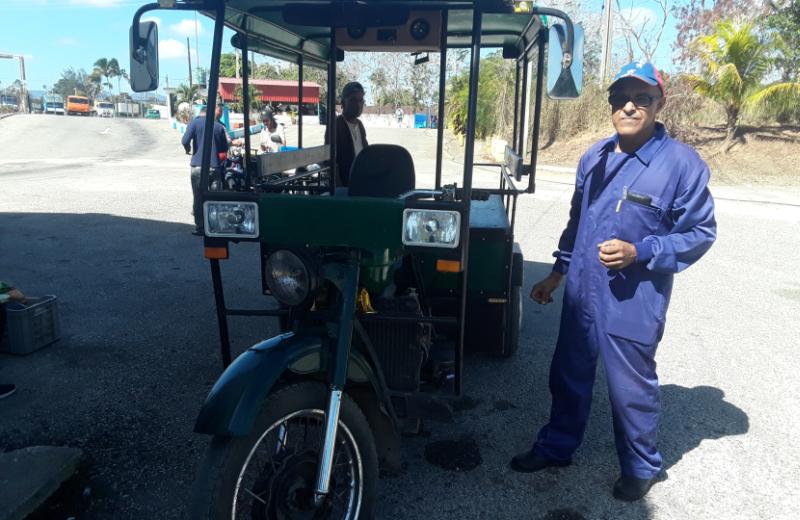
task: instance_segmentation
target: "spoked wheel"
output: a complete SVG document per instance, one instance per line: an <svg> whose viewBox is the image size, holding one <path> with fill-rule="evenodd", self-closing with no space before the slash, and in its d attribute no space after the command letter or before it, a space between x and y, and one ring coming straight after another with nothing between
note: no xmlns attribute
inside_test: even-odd
<svg viewBox="0 0 800 520"><path fill-rule="evenodd" d="M329 494L321 505L314 505L314 495L319 457L324 436L326 393L324 385L314 382L305 382L286 387L268 397L265 406L249 436L236 438L216 437L209 448L194 486L189 512L192 519L304 520L319 519L353 520L372 517L378 475L377 458L373 437L365 417L356 404L346 395L342 404Z"/></svg>

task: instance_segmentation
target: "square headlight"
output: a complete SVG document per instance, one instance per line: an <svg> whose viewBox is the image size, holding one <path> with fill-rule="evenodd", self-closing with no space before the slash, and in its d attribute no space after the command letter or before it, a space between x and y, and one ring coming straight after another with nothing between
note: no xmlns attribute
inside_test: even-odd
<svg viewBox="0 0 800 520"><path fill-rule="evenodd" d="M457 248L459 244L461 214L456 211L420 209L409 209L404 209L403 218L403 230L402 241L404 245L413 246L448 248L452 249Z"/></svg>
<svg viewBox="0 0 800 520"><path fill-rule="evenodd" d="M255 238L259 236L258 221L258 207L256 202L217 201L206 201L203 206L205 226L205 234L210 237Z"/></svg>

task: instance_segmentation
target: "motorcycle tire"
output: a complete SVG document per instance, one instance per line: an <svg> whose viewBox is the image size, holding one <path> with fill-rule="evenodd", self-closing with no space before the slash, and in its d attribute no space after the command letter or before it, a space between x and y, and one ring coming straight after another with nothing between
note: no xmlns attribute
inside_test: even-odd
<svg viewBox="0 0 800 520"><path fill-rule="evenodd" d="M274 520L297 517L308 518L329 518L333 520L360 520L372 518L376 498L378 474L378 460L374 438L368 421L358 406L347 394L343 394L337 439L337 453L345 448L339 447L346 443L348 450L355 450L355 457L360 463L350 466L360 468L354 486L351 512L344 515L321 515L305 510L292 514L291 508L283 503L283 493L266 493L266 489L262 492L265 498L239 511L234 511L235 494L252 455L277 425L287 425L293 418L302 418L304 413L312 413L324 420L328 394L325 384L314 381L305 381L280 388L268 395L250 433L244 437L214 436L200 467L191 494L188 518L195 520L235 520L239 518ZM316 479L317 455L306 455L306 460L291 466L292 457L299 458L298 454L283 457L276 465L275 460L281 457L279 444L278 449L263 466L256 483L266 481L265 488L283 490L287 489L281 480L285 478L293 490L295 501L300 494L297 490L298 474L304 473L306 483ZM256 495L243 485L242 501ZM303 464L305 471L292 472L292 468ZM332 479L332 492L337 479ZM264 443L269 451L271 444ZM256 485L252 491L260 491Z"/></svg>

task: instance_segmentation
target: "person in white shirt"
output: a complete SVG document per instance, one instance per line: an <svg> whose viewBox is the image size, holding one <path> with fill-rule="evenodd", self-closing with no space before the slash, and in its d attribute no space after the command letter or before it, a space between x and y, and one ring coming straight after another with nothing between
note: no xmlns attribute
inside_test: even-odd
<svg viewBox="0 0 800 520"><path fill-rule="evenodd" d="M280 147L286 145L285 129L282 125L278 125L275 120L273 112L269 109L265 109L262 113L262 122L264 127L261 133L261 138L260 149L262 153L274 153L280 151Z"/></svg>

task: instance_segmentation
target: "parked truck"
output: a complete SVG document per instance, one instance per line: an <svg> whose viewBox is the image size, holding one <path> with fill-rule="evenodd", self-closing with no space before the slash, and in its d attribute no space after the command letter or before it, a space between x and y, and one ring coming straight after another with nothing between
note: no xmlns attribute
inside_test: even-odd
<svg viewBox="0 0 800 520"><path fill-rule="evenodd" d="M114 117L114 104L109 101L104 101L96 100L94 106L94 112L97 116L102 117Z"/></svg>
<svg viewBox="0 0 800 520"><path fill-rule="evenodd" d="M119 117L141 117L141 108L139 103L133 102L116 102L116 115Z"/></svg>
<svg viewBox="0 0 800 520"><path fill-rule="evenodd" d="M45 113L50 114L65 115L64 105L64 101L62 96L55 94L51 94L43 97L44 111Z"/></svg>

